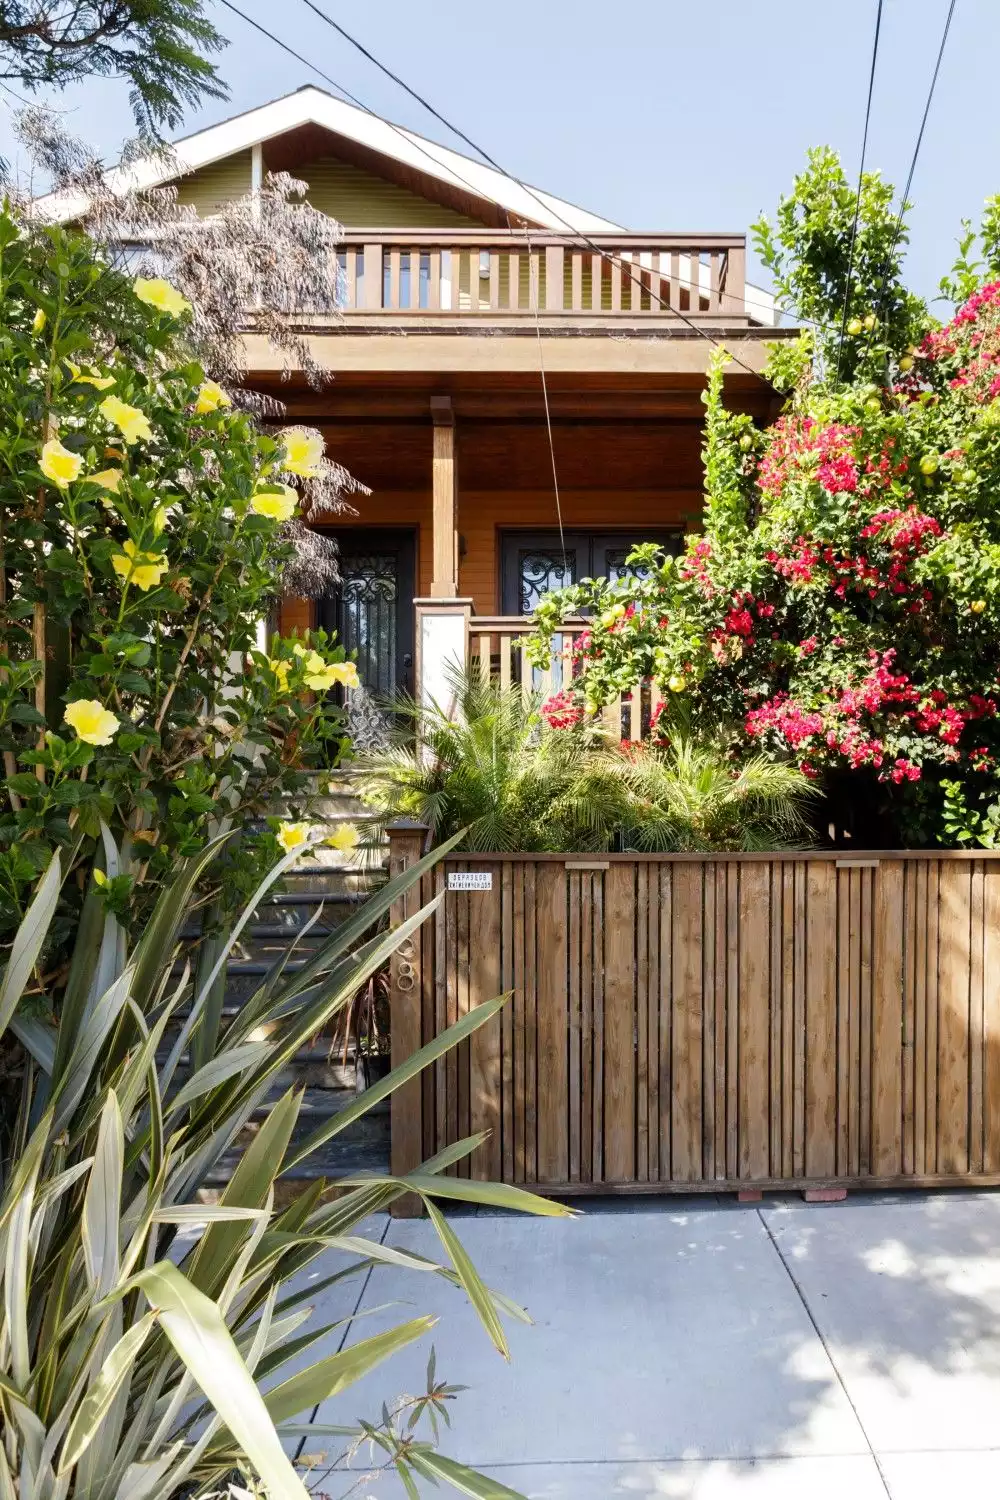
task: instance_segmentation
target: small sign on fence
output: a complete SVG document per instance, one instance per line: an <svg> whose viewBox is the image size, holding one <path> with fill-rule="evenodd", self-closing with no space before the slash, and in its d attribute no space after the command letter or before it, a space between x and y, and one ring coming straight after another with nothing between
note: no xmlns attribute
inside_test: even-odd
<svg viewBox="0 0 1000 1500"><path fill-rule="evenodd" d="M448 873L448 891L489 891L493 889L492 872L457 871Z"/></svg>

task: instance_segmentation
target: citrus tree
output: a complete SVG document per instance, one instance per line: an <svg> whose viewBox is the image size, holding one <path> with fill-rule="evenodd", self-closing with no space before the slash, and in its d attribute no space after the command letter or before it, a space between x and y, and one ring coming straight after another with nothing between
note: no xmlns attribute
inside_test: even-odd
<svg viewBox="0 0 1000 1500"><path fill-rule="evenodd" d="M553 709L561 722L582 721L641 679L658 682L664 701L652 729L668 739L681 722L722 741L736 758L756 750L795 763L828 793L832 821L858 837L916 844L993 841L998 824L1000 568L1000 288L989 264L970 267L966 242L963 292L977 275L981 281L942 327L916 300L893 289L886 314L877 253L871 253L868 289L856 292L843 328L847 379L837 379L837 306L844 282L830 271L834 250L845 257L848 220L826 248L825 281L805 264L816 248L813 222L800 200L798 214L785 213L784 284L806 288L820 330L780 349L772 372L791 392L784 414L766 433L723 406L723 354L713 362L707 393L704 530L677 560L643 547L634 556L637 575L616 584L584 584L544 600L537 615L536 660L545 658L551 633L566 614L593 611L592 627L579 646L573 681ZM796 187L812 209L831 167L823 155L821 184L808 174ZM870 196L872 214L886 218L892 193Z"/></svg>
<svg viewBox="0 0 1000 1500"><path fill-rule="evenodd" d="M302 427L266 434L185 351L188 301L166 280L125 277L96 256L90 240L73 230L37 226L7 204L0 214L0 518L0 746L5 774L0 792L0 926L16 925L38 875L61 845L73 860L88 862L103 819L123 849L122 870L107 883L107 902L140 926L165 872L222 827L264 814L276 796L301 792L311 767L335 764L345 748L342 715L327 690L356 683L356 669L327 638L259 644L258 626L271 608L292 547L287 533L310 486L328 481L321 436ZM254 862L253 843L244 841L226 888L239 899L239 860Z"/></svg>

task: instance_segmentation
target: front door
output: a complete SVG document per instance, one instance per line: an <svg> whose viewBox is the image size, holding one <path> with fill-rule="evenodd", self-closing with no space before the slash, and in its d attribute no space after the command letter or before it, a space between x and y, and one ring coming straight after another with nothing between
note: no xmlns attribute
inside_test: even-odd
<svg viewBox="0 0 1000 1500"><path fill-rule="evenodd" d="M561 539L558 533L535 531L503 533L501 541L501 612L507 615L530 615L545 594L588 577L602 577L615 581L628 573L625 561L632 548L643 542L655 542L673 555L681 551L683 536L681 529L670 531L648 529L642 530L590 532L566 531Z"/></svg>
<svg viewBox="0 0 1000 1500"><path fill-rule="evenodd" d="M415 561L415 535L413 531L352 528L337 533L340 581L332 593L321 601L319 616L323 629L334 631L350 657L355 654L361 683L372 697L385 701L399 691L413 692Z"/></svg>

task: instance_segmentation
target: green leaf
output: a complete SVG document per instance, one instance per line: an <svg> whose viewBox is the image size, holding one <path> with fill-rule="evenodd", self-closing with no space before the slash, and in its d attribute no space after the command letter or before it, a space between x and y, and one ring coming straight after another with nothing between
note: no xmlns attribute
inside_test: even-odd
<svg viewBox="0 0 1000 1500"><path fill-rule="evenodd" d="M11 949L10 957L0 987L0 1038L4 1033L29 981L43 947L58 901L61 884L61 872L59 856L57 852L52 856L38 889L17 931Z"/></svg>
<svg viewBox="0 0 1000 1500"><path fill-rule="evenodd" d="M455 1489L475 1500L525 1500L522 1495L490 1477L486 1476L436 1452L417 1448L410 1454L410 1462L416 1471L432 1481L444 1480Z"/></svg>
<svg viewBox="0 0 1000 1500"><path fill-rule="evenodd" d="M441 1212L431 1200L425 1198L425 1205L432 1223L451 1260L457 1275L476 1313L497 1350L506 1360L510 1360L510 1349L494 1303L489 1291L481 1279L457 1235Z"/></svg>
<svg viewBox="0 0 1000 1500"><path fill-rule="evenodd" d="M427 1066L493 1018L506 1002L507 995L478 1005L457 1022L421 1048L381 1080L370 1087L354 1102L306 1138L286 1164L285 1171L300 1163L362 1115L375 1104L421 1072Z"/></svg>
<svg viewBox="0 0 1000 1500"><path fill-rule="evenodd" d="M89 1446L124 1382L130 1375L136 1359L157 1318L156 1311L150 1311L123 1334L107 1356L98 1376L76 1411L63 1442L57 1473L61 1476L74 1466Z"/></svg>
<svg viewBox="0 0 1000 1500"><path fill-rule="evenodd" d="M276 1424L290 1420L301 1412L341 1393L390 1356L426 1334L435 1326L436 1318L424 1316L352 1345L317 1363L274 1388L265 1395L264 1399L272 1419Z"/></svg>
<svg viewBox="0 0 1000 1500"><path fill-rule="evenodd" d="M117 1098L113 1090L109 1090L101 1113L95 1157L84 1199L81 1228L81 1237L88 1279L97 1298L108 1296L118 1279L120 1265L119 1232L124 1151L124 1132Z"/></svg>
<svg viewBox="0 0 1000 1500"><path fill-rule="evenodd" d="M162 1329L201 1390L247 1456L271 1500L308 1500L308 1494L285 1454L265 1402L245 1366L217 1305L191 1284L170 1262L162 1261L135 1277L156 1313Z"/></svg>

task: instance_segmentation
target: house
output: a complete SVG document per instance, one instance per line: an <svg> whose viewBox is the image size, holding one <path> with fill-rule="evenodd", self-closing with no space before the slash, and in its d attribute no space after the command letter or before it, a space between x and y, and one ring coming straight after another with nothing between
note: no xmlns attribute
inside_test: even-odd
<svg viewBox="0 0 1000 1500"><path fill-rule="evenodd" d="M729 401L763 421L774 412L774 394L759 374L776 331L771 297L746 283L744 233L633 232L309 86L179 141L171 170L181 199L208 215L225 200L248 193L269 170L288 170L309 183L309 202L342 222L343 316L311 324L314 348L336 377L321 394L281 377L281 359L260 337L248 337L251 380L285 400L290 416L321 428L331 454L371 490L352 519L335 518L342 580L334 598L284 603L282 630L325 625L357 651L363 680L377 694L401 687L436 692L445 658L470 650L506 678L529 672L516 649L527 616L543 591L586 575L615 575L635 541L657 539L670 546L697 523L701 502L701 395L710 351L722 341L735 357L726 378ZM169 179L161 161L128 169L146 184Z"/></svg>

